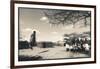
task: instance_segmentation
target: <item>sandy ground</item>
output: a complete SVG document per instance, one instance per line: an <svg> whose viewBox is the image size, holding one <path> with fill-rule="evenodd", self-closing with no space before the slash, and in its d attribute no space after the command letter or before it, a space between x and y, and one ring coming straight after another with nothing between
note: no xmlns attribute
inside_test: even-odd
<svg viewBox="0 0 100 69"><path fill-rule="evenodd" d="M23 49L19 50L19 55L30 56L30 57L35 56L41 56L43 60L44 59L51 59L64 58L69 58L82 57L90 57L86 54L79 53L77 52L78 53L72 52L68 51L70 52L66 51L65 47L56 46L53 48L45 48L33 47L33 51L32 49Z"/></svg>

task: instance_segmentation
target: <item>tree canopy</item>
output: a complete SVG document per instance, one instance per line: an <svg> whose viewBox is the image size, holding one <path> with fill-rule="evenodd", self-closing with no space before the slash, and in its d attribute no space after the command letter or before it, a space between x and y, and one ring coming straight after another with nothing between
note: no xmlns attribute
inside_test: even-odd
<svg viewBox="0 0 100 69"><path fill-rule="evenodd" d="M61 24L65 25L66 23L66 25L73 24L73 28L77 22L81 20L84 20L84 26L87 26L88 24L87 25L88 21L87 23L87 18L91 17L91 12L90 11L86 11L72 10L53 10L49 9L51 10L46 10L45 9L44 14L48 19L50 24L57 25Z"/></svg>

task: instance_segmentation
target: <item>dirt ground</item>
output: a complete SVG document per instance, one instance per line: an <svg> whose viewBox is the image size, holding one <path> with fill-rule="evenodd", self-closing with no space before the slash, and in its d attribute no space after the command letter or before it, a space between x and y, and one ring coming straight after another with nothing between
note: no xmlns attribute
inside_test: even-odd
<svg viewBox="0 0 100 69"><path fill-rule="evenodd" d="M84 57L90 57L86 54L85 54L77 52L66 51L65 47L57 46L56 46L52 48L45 48L33 47L33 49L23 49L19 50L19 55L22 56L26 56L30 57L37 56L41 56L43 60L44 59L53 59L66 58L75 58L79 57L77 58Z"/></svg>

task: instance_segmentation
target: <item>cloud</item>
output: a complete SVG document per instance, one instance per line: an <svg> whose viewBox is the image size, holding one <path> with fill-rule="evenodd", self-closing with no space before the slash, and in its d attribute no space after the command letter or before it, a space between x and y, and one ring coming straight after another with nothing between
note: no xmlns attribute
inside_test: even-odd
<svg viewBox="0 0 100 69"><path fill-rule="evenodd" d="M43 16L45 17L41 17L40 20L42 21L46 21L47 19L47 17Z"/></svg>

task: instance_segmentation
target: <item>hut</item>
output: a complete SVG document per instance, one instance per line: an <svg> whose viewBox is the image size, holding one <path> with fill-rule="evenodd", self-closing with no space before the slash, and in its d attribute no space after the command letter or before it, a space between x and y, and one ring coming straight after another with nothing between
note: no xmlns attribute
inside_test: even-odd
<svg viewBox="0 0 100 69"><path fill-rule="evenodd" d="M24 40L26 41L19 41L18 49L28 49L29 48L29 44L28 41Z"/></svg>
<svg viewBox="0 0 100 69"><path fill-rule="evenodd" d="M54 47L54 43L52 42L38 42L37 45L37 47L44 48L49 48L52 47L50 48Z"/></svg>

